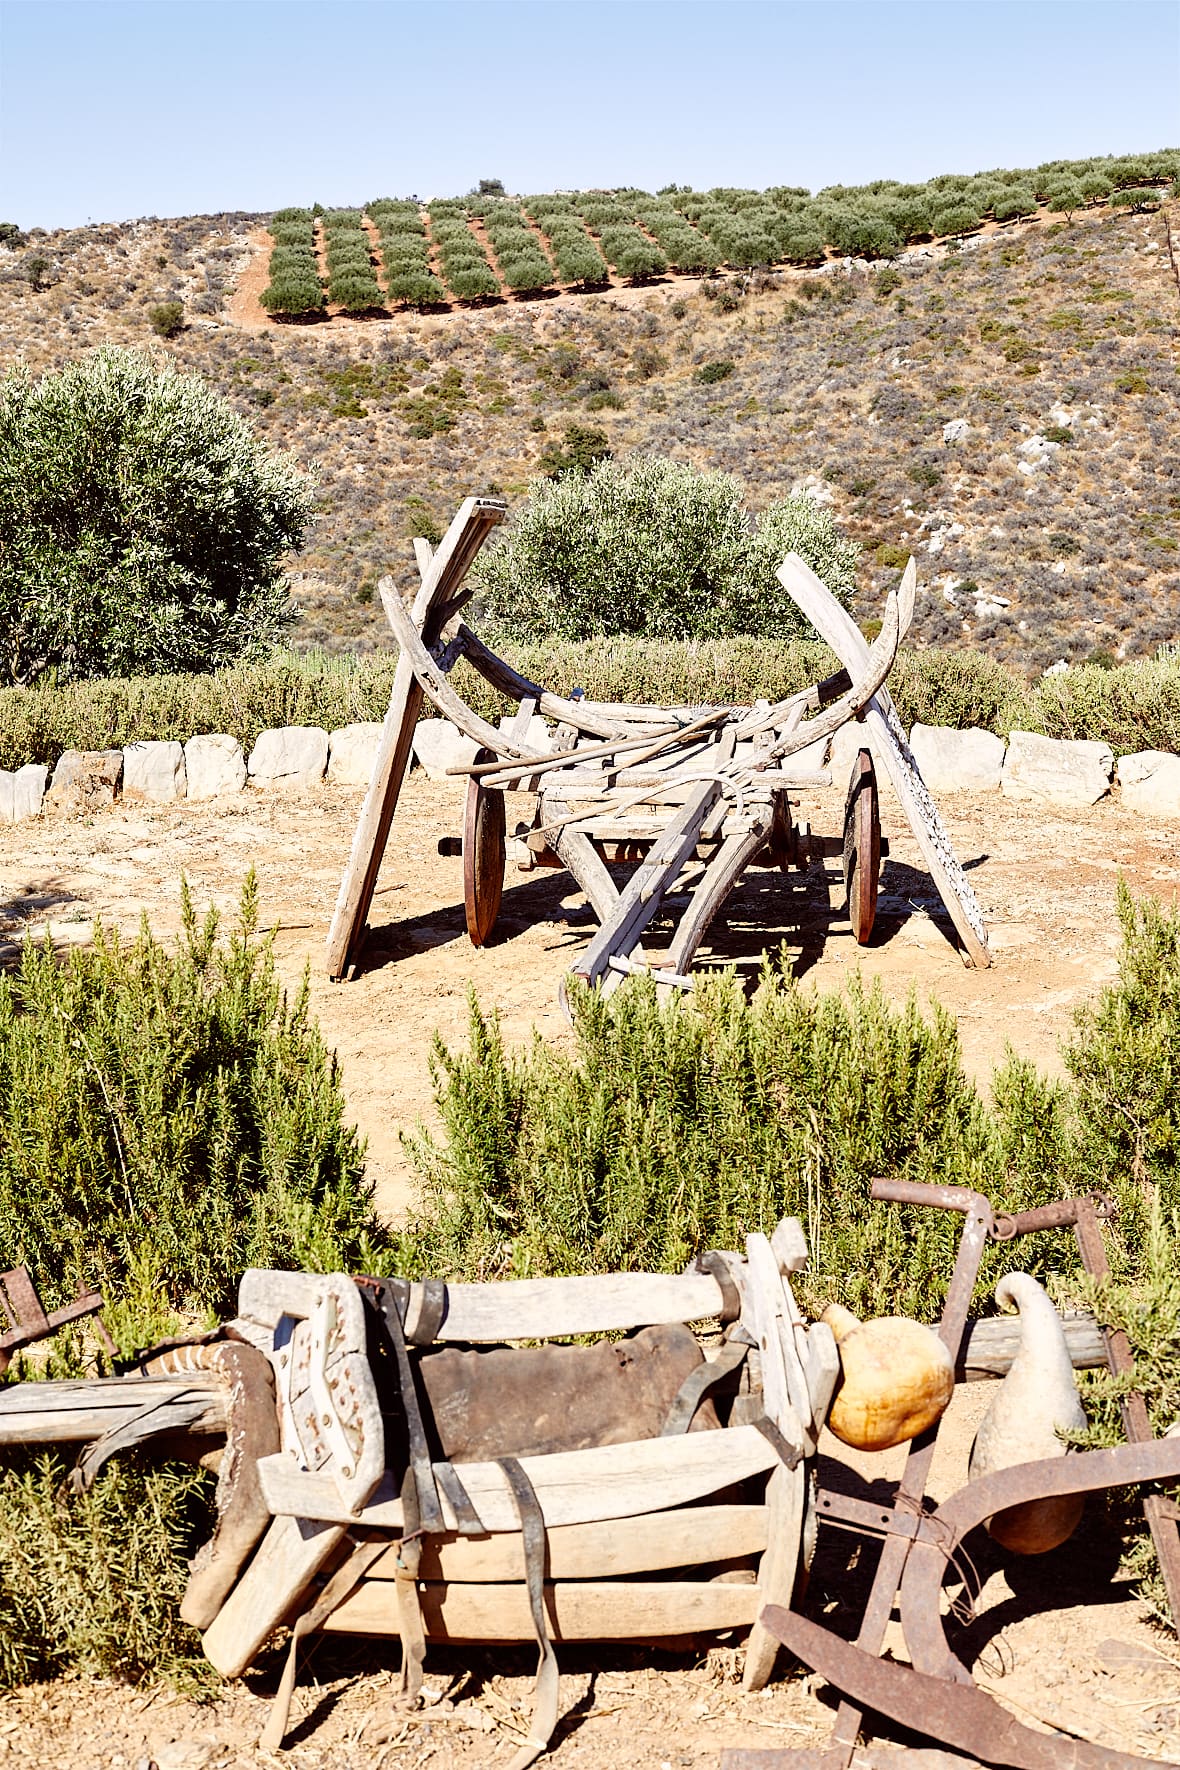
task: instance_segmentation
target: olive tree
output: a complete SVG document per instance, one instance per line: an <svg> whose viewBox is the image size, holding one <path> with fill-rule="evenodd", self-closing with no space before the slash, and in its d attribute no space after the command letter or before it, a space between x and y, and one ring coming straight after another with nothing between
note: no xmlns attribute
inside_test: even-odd
<svg viewBox="0 0 1180 1770"><path fill-rule="evenodd" d="M26 684L51 674L61 681L117 674L208 670L272 646L295 617L282 570L283 554L299 546L312 515L311 489L284 457L267 452L240 417L204 383L142 353L108 347L36 380L19 370L0 384L0 682Z"/></svg>
<svg viewBox="0 0 1180 1770"><path fill-rule="evenodd" d="M792 497L771 506L755 524L746 513L740 483L732 476L661 457L635 457L625 461L603 460L591 468L533 484L528 502L473 572L486 615L505 632L523 636L552 635L571 639L624 634L661 639L708 638L738 633L796 637L811 632L776 578L776 570L788 550L798 551L846 606L854 589L858 547L841 536L829 511L806 497Z"/></svg>

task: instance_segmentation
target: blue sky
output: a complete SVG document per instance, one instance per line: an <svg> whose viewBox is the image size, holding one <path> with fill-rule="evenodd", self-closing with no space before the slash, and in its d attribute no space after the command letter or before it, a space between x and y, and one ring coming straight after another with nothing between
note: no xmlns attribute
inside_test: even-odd
<svg viewBox="0 0 1180 1770"><path fill-rule="evenodd" d="M490 176L519 191L615 184L827 184L1033 164L1049 158L1150 148L1180 143L1180 0L951 0L805 3L584 0L291 3L285 0L134 0L130 3L0 0L0 218L28 226L270 208L294 202L357 203L382 194L452 195Z"/></svg>

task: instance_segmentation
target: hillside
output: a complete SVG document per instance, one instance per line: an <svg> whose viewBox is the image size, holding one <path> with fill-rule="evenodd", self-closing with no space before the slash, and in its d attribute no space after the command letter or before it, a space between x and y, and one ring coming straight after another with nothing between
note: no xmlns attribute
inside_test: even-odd
<svg viewBox="0 0 1180 1770"><path fill-rule="evenodd" d="M151 344L207 378L271 440L317 474L323 513L291 576L303 614L295 642L361 649L388 643L374 589L381 572L412 573L408 536L438 531L468 490L498 490L516 499L573 427L599 432L613 451L658 450L738 474L754 507L809 482L864 548L861 590L872 609L911 547L920 559L919 642L982 646L1033 674L1059 657L1142 655L1180 634L1180 452L1175 431L1180 293L1165 224L1170 203L1148 214L1104 206L986 223L963 239L915 247L890 260L828 259L815 267L609 281L600 291L536 293L440 311L405 311L298 322L269 319L257 300L267 283L271 240L260 217L238 214L47 233L0 250L0 366L51 367L98 343ZM172 299L183 303L185 328L165 344L154 335L149 310Z"/></svg>

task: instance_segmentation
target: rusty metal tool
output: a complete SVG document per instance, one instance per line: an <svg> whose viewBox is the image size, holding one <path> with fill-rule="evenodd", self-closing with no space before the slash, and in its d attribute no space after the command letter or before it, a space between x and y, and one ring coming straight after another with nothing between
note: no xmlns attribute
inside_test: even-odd
<svg viewBox="0 0 1180 1770"><path fill-rule="evenodd" d="M69 1322L95 1315L95 1329L107 1352L114 1355L116 1347L98 1313L105 1306L101 1293L81 1291L74 1302L47 1314L28 1268L23 1266L0 1273L0 1310L8 1323L7 1331L0 1335L0 1377L7 1370L13 1352L37 1341L50 1337Z"/></svg>
<svg viewBox="0 0 1180 1770"><path fill-rule="evenodd" d="M821 1488L817 1497L818 1520L884 1538L881 1554L855 1644L796 1613L768 1605L759 1620L806 1664L830 1680L843 1693L827 1748L723 1752L720 1770L850 1770L866 1708L986 1762L1026 1770L1129 1770L1155 1762L1094 1746L1071 1737L1042 1735L1024 1727L981 1690L946 1642L938 1598L947 1567L965 1534L996 1512L1026 1499L1169 1479L1180 1473L1180 1452L1171 1441L1153 1441L1141 1397L1138 1411L1124 1407L1129 1446L1012 1468L965 1486L932 1515L923 1501L939 1425L912 1442L893 1504L875 1505ZM1100 1226L1118 1208L1105 1196L1068 1200L1027 1212L996 1217L984 1196L966 1189L874 1180L872 1198L956 1210L966 1218L938 1332L954 1358L959 1358L968 1310L986 1241L1073 1226L1084 1265L1096 1277L1108 1271ZM913 1668L879 1658L896 1597L904 1632ZM1134 1368L1125 1336L1107 1354L1112 1370ZM1158 1497L1166 1521L1171 1522L1163 1496Z"/></svg>

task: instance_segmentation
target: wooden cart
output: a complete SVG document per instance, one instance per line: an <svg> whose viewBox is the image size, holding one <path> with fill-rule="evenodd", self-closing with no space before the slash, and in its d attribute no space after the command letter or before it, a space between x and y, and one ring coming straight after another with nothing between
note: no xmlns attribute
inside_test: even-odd
<svg viewBox="0 0 1180 1770"><path fill-rule="evenodd" d="M479 748L473 763L451 771L469 778L462 839L440 845L462 851L467 929L476 946L487 942L497 919L508 857L522 869L556 865L572 873L601 924L573 972L609 992L627 973L650 969L663 989L690 987L691 961L718 911L749 865L801 866L830 846L793 821L790 793L831 782L823 768L807 762L845 722L860 720L866 733L849 784L843 831L831 843L842 854L850 917L858 941L867 942L873 926L881 852L876 768L885 766L971 964L989 963L983 917L910 751L884 684L912 618L916 578L913 562L886 601L879 636L870 644L815 574L793 553L778 573L786 589L843 663L841 671L775 704L663 707L589 701L580 690L561 695L529 681L485 645L461 617L470 594L462 583L482 541L506 514L501 501L471 498L461 508L435 555L424 541L415 542L422 582L412 608L386 578L379 588L401 655L382 740L328 937L328 972L339 980L356 960L424 696ZM491 726L465 703L447 677L461 656L518 709L504 729ZM660 910L676 908L672 944L656 958L643 953L642 936ZM531 813L508 834L504 793L529 793ZM621 889L608 866L620 861L635 869Z"/></svg>
<svg viewBox="0 0 1180 1770"><path fill-rule="evenodd" d="M390 1467L399 1454L387 1435L373 1375L371 1311L366 1325L365 1279L253 1270L243 1278L233 1335L264 1352L275 1371L281 1448L256 1459L257 1476L272 1522L204 1634L205 1654L224 1675L240 1675L277 1627L304 1611L312 1626L338 1632L400 1636L409 1662L426 1642L539 1641L543 1661L563 1639L673 1641L736 1630L746 1636L745 1687L758 1689L770 1676L778 1646L755 1619L765 1602L790 1603L806 1556L808 1469L840 1369L835 1344L825 1324L805 1325L792 1294L789 1274L806 1264L806 1244L800 1224L788 1218L771 1237L748 1235L744 1255L719 1254L681 1276L638 1273L519 1282L401 1287L398 1320L412 1372L415 1343L470 1347L614 1334L656 1324L728 1321L658 1436L522 1458L515 1466L535 1509L543 1560L530 1569L529 1520L507 1460L427 1464L430 1522L420 1487ZM719 1405L710 1430L687 1429L716 1378L740 1377L741 1393ZM556 1669L550 1715L533 1728L546 1736L556 1715Z"/></svg>

